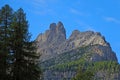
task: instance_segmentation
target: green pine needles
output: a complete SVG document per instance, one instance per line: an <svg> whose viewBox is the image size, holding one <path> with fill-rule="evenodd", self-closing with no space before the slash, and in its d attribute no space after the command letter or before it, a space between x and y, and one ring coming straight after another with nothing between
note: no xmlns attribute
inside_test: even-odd
<svg viewBox="0 0 120 80"><path fill-rule="evenodd" d="M41 74L41 70L39 65L38 64L37 60L40 56L34 51L36 51L36 47L32 44L35 42L29 40L31 36L28 30L28 21L26 19L26 14L25 14L23 9L22 8L18 9L15 13L9 5L6 5L0 9L0 80L40 80Z"/></svg>

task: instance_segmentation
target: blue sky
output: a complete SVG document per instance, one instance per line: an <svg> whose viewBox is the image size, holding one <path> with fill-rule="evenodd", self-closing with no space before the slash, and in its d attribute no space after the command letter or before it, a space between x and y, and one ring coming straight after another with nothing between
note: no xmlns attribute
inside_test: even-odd
<svg viewBox="0 0 120 80"><path fill-rule="evenodd" d="M115 51L119 61L120 63L120 0L0 0L0 7L4 6L5 4L9 4L15 11L20 8L23 8L25 12L27 15L27 20L29 21L29 25L30 25L29 29L32 34L32 40L34 40L37 36L39 33L43 32L49 28L49 24L53 22L57 23L58 21L62 21L66 29L67 35L67 37L69 37L73 30L77 29L81 31L92 30L96 32L101 32L102 35L105 36L106 39L110 44L114 52Z"/></svg>

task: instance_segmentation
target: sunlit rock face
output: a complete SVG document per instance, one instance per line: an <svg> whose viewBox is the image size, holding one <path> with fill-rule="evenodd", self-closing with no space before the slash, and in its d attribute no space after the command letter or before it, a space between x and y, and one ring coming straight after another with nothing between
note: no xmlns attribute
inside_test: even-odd
<svg viewBox="0 0 120 80"><path fill-rule="evenodd" d="M66 39L66 31L62 22L58 22L57 24L55 23L51 23L49 29L50 30L46 30L45 33L40 33L37 38L36 40L37 42L37 52L41 54L40 60L43 61L47 60L56 56L65 52L67 52L74 49L84 46L93 45L99 45L103 47L98 47L94 48L94 53L97 53L90 59L95 60L105 60L103 59L108 60L106 59L110 60L114 60L117 61L116 55L115 54L112 50L109 44L102 35L98 32L89 31L81 32L77 30L74 30L68 39Z"/></svg>
<svg viewBox="0 0 120 80"><path fill-rule="evenodd" d="M111 61L115 61L117 65L118 61L116 55L112 50L109 43L105 40L105 39L99 32L89 31L82 32L78 30L74 30L68 39L66 39L66 31L62 22L58 22L57 24L55 23L51 23L48 31L47 29L44 33L39 34L36 40L37 44L36 43L37 48L37 52L41 55L40 58L40 64L44 71L43 70L43 74L44 80L71 80L75 75L77 71L76 68L78 68L80 63L79 62L80 60L84 61L84 63L86 66L87 67L86 63L90 64L91 63L102 62L106 61L108 62L107 65L111 63ZM120 73L118 69L118 67L115 69L111 67L109 67L111 72L108 72L106 68L104 71L101 67L102 70L98 70L95 74L94 76L95 80L99 79L106 80L120 80ZM96 66L92 64L92 67ZM105 64L102 66L106 66ZM60 66L61 65L63 66ZM66 65L68 66L65 66Z"/></svg>
<svg viewBox="0 0 120 80"><path fill-rule="evenodd" d="M37 42L37 49L38 47L37 52L39 52L41 55L41 60L43 61L47 59L51 58L57 55L59 52L56 51L59 50L59 45L60 45L64 42L66 41L66 32L64 26L61 22L56 23L58 24L54 23L51 23L50 26L49 30L48 30L44 33L42 35L42 33L38 36L36 40Z"/></svg>

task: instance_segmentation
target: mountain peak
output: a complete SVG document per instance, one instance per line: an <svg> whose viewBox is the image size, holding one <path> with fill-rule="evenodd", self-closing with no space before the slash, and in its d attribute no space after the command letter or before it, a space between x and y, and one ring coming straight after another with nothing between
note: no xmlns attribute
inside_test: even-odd
<svg viewBox="0 0 120 80"><path fill-rule="evenodd" d="M39 43L37 44L38 48L37 51L41 53L42 54L41 56L41 60L44 61L46 60L54 57L65 52L67 52L71 50L73 50L80 47L85 46L90 46L99 45L105 47L107 47L109 52L99 53L99 55L105 55L109 54L112 55L113 53L110 46L102 35L98 32L89 31L81 32L78 30L74 30L71 35L67 40L66 37L66 31L62 22L59 21L56 25L56 23L51 23L50 25L50 29L48 30L44 33L39 35L36 40ZM112 56L115 57L117 56ZM105 49L104 51L106 51Z"/></svg>
<svg viewBox="0 0 120 80"><path fill-rule="evenodd" d="M57 24L57 26L63 26L63 24L60 20Z"/></svg>
<svg viewBox="0 0 120 80"><path fill-rule="evenodd" d="M56 23L51 23L50 26L50 30L55 30L56 28Z"/></svg>
<svg viewBox="0 0 120 80"><path fill-rule="evenodd" d="M43 68L45 68L44 75L45 80L50 80L48 79L55 80L57 79L62 80L63 76L63 73L65 73L64 76L67 80L68 79L73 78L71 77L75 75L70 73L75 73L74 68L76 66L78 67L82 60L82 65L84 61L85 62L84 65L87 61L87 64L92 62L92 67L94 67L93 63L100 62L109 61L113 61L117 63L118 62L117 59L116 55L112 50L112 49L108 43L105 39L99 32L89 31L81 32L78 30L74 30L71 35L67 40L66 37L66 32L64 26L62 22L58 22L57 24L55 23L51 23L50 26L49 30L45 31L45 33L41 34L37 37L37 52L41 54L40 61ZM67 65L63 67L61 71L61 65ZM70 75L71 76L67 76L66 78L66 75ZM60 68L60 69L58 68L59 66ZM61 76L61 77L58 76L62 75ZM105 77L104 74L103 77ZM71 64L72 61L72 66ZM77 65L76 63L77 61ZM69 64L69 68L68 66ZM63 72L61 72L62 70ZM105 72L106 74L106 71ZM116 75L116 72L115 73Z"/></svg>
<svg viewBox="0 0 120 80"><path fill-rule="evenodd" d="M80 31L78 30L74 30L72 33L72 35L76 35L80 34Z"/></svg>

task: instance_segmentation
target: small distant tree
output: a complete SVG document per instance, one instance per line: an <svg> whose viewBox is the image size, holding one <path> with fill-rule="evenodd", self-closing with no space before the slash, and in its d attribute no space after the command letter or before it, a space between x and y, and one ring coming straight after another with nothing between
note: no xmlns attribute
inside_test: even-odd
<svg viewBox="0 0 120 80"><path fill-rule="evenodd" d="M93 72L89 70L90 71L83 69L85 68L79 67L78 71L74 78L71 79L74 80L93 80L94 76L94 73Z"/></svg>

